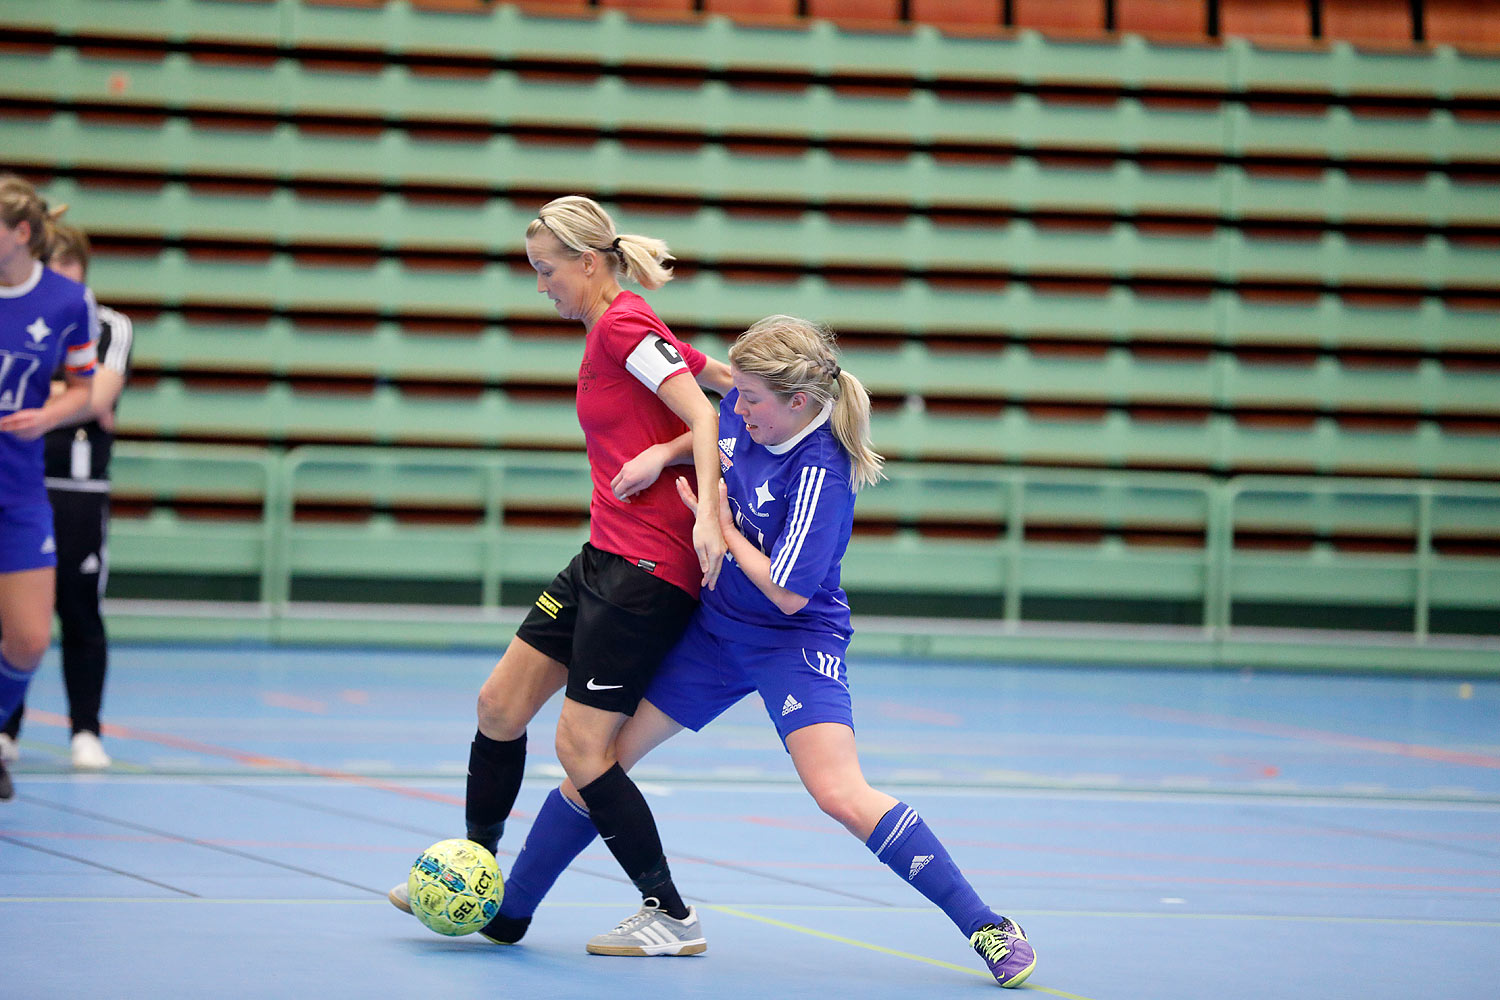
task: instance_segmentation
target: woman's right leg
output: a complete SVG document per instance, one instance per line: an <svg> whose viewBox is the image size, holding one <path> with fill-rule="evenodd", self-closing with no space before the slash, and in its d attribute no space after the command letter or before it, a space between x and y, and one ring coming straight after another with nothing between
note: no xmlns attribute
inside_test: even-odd
<svg viewBox="0 0 1500 1000"><path fill-rule="evenodd" d="M53 610L55 572L51 567L0 573L0 716L7 719L24 698L25 691L49 643Z"/></svg>
<svg viewBox="0 0 1500 1000"><path fill-rule="evenodd" d="M478 726L470 749L465 808L466 836L494 853L520 788L525 766L527 725L546 702L567 682L567 670L560 662L540 652L520 638L514 638L482 686L477 701Z"/></svg>
<svg viewBox="0 0 1500 1000"><path fill-rule="evenodd" d="M0 720L9 719L12 713L24 700L26 691L50 640L55 572L51 567L0 573ZM0 760L0 800L10 799L14 793L13 785L4 763Z"/></svg>
<svg viewBox="0 0 1500 1000"><path fill-rule="evenodd" d="M568 779L546 798L508 875L499 916L480 933L498 943L514 943L522 938L536 909L562 872L597 837L597 831L580 794ZM621 767L628 771L636 762L684 728L648 701L642 701L634 714L621 729L615 742L615 755Z"/></svg>

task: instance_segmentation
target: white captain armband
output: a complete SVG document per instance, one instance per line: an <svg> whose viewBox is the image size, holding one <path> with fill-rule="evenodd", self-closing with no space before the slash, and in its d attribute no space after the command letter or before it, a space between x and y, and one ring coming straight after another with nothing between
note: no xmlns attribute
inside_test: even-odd
<svg viewBox="0 0 1500 1000"><path fill-rule="evenodd" d="M92 377L95 371L96 353L97 344L94 340L86 344L68 349L66 353L65 366L69 373L77 376Z"/></svg>
<svg viewBox="0 0 1500 1000"><path fill-rule="evenodd" d="M661 384L668 377L676 373L690 370L675 346L665 338L655 334L650 334L641 340L626 359L625 365L628 371L654 393L658 391Z"/></svg>

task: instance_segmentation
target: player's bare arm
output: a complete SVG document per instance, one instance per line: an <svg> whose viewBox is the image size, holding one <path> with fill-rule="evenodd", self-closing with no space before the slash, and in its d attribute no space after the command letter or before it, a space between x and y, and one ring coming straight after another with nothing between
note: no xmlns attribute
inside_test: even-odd
<svg viewBox="0 0 1500 1000"><path fill-rule="evenodd" d="M751 582L784 614L791 615L801 611L810 599L776 584L771 577L771 558L743 536L734 523L728 501L728 486L721 480L718 485L718 517L729 553ZM685 478L679 477L676 482L679 494L685 504L701 517L700 505Z"/></svg>
<svg viewBox="0 0 1500 1000"><path fill-rule="evenodd" d="M624 500L651 486L667 466L686 463L693 458L693 435L689 430L671 441L651 446L624 465L612 482L612 489L617 498ZM704 368L695 378L698 386L721 396L726 394L732 387L731 369L727 363L708 357Z"/></svg>
<svg viewBox="0 0 1500 1000"><path fill-rule="evenodd" d="M658 396L689 428L694 463L699 492L709 496L716 491L721 481L717 445L718 412L693 379L667 378L658 391ZM703 573L702 586L711 589L716 585L726 548L720 521L711 511L697 511L693 532L693 542Z"/></svg>
<svg viewBox="0 0 1500 1000"><path fill-rule="evenodd" d="M42 407L20 410L0 419L0 430L14 435L22 440L35 440L56 427L79 422L86 417L91 405L91 376L69 372L64 375L65 388L52 395Z"/></svg>

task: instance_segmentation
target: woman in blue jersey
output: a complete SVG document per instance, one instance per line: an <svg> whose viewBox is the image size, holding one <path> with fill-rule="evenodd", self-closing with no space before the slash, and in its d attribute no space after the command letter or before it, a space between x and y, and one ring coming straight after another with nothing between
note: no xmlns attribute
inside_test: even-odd
<svg viewBox="0 0 1500 1000"><path fill-rule="evenodd" d="M685 727L698 731L745 695L758 692L805 786L826 813L841 823L899 876L945 911L966 936L1001 986L1018 986L1031 974L1036 958L1020 927L984 904L914 809L867 784L858 761L844 661L851 633L849 607L840 583L840 564L850 538L856 491L882 477L882 459L869 446L869 397L859 380L841 368L831 333L804 320L774 315L754 325L733 344L719 420L721 483L716 503L729 552L715 590L706 590L687 630L662 664L635 716L622 728L617 753L626 768ZM501 912L521 930L561 871L595 835L579 796L567 782L548 797L509 876ZM616 927L606 944L628 948L645 920L645 909ZM644 452L639 460L658 471L681 454L682 440ZM680 477L678 492L695 514L701 501Z"/></svg>
<svg viewBox="0 0 1500 1000"><path fill-rule="evenodd" d="M52 238L53 217L33 186L17 176L0 175L0 717L7 718L21 701L50 639L56 559L51 510L44 482L43 434L72 419L89 406L98 324L92 298L84 287L42 266ZM0 761L0 799L12 798L14 785ZM61 369L65 389L49 399L52 377Z"/></svg>
<svg viewBox="0 0 1500 1000"><path fill-rule="evenodd" d="M45 480L54 521L57 549L55 604L60 633L60 655L72 730L71 759L75 770L102 770L112 763L102 744L100 714L108 660L108 642L101 606L108 565L109 469L114 439L114 411L127 377L132 344L132 324L126 315L100 305L96 371L91 384L91 404L74 423L61 424L44 436ZM91 253L88 237L76 227L58 224L55 231L46 266L65 277L86 285ZM0 727L0 760L8 764L17 759L19 734L25 707L23 702ZM66 389L59 375L53 382L54 392Z"/></svg>

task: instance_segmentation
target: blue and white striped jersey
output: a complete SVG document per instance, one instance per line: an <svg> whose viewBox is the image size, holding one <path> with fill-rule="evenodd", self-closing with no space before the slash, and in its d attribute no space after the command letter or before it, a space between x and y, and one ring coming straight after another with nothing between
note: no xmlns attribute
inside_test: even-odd
<svg viewBox="0 0 1500 1000"><path fill-rule="evenodd" d="M846 642L852 633L847 597L840 585L841 561L851 535L855 494L851 488L851 460L828 426L829 407L795 438L770 448L755 443L734 411L739 391L732 389L720 404L719 453L732 514L740 531L772 559L772 578L779 586L810 599L796 615L784 615L727 556L715 590L701 593L701 619L706 628L722 638L759 646L823 645L832 637Z"/></svg>
<svg viewBox="0 0 1500 1000"><path fill-rule="evenodd" d="M48 398L53 374L64 368L76 375L92 378L99 322L92 294L84 287L37 263L28 279L19 286L0 286L0 416L44 406ZM43 439L25 441L9 433L0 432L0 506L47 503L43 474Z"/></svg>

